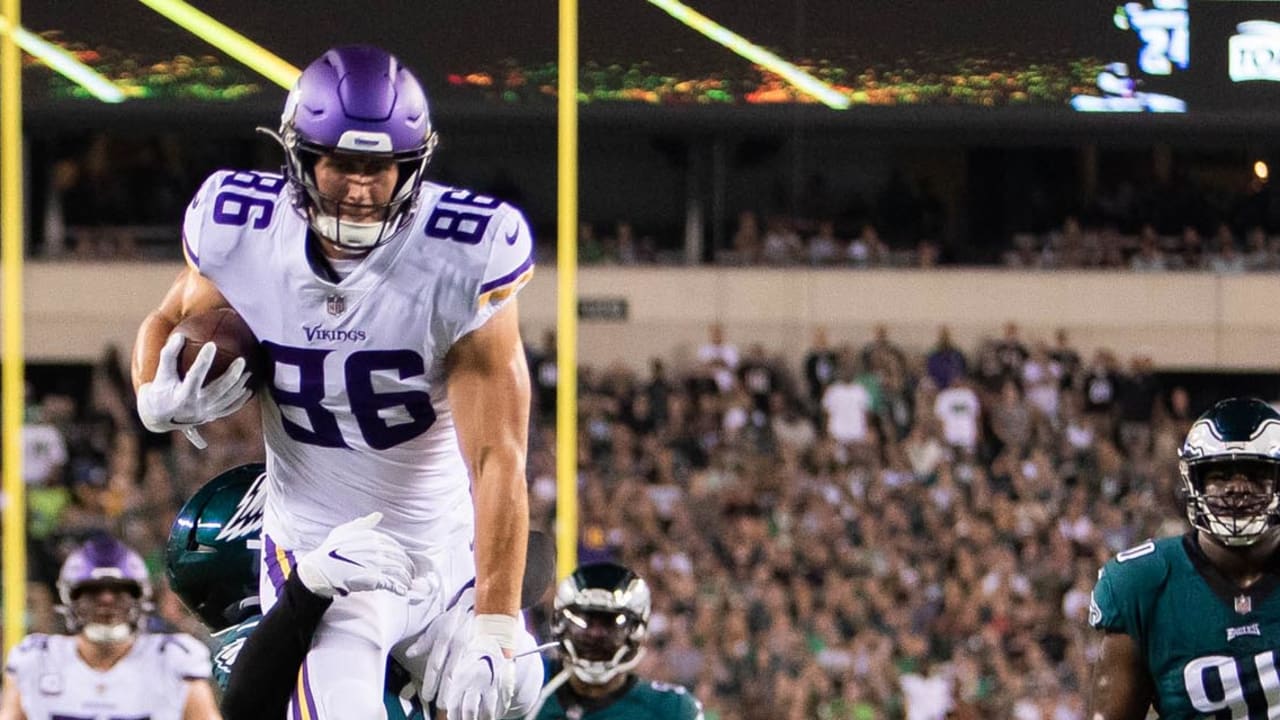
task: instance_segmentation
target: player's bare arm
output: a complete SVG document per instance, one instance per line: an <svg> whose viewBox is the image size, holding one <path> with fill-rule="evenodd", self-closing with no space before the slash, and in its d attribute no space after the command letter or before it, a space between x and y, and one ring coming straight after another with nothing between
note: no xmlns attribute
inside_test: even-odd
<svg viewBox="0 0 1280 720"><path fill-rule="evenodd" d="M528 534L528 502L525 469L530 400L530 385L524 350L519 336L518 311L514 299L481 327L458 340L447 358L448 393L460 446L471 476L476 517L475 548L477 575L476 614L502 614L514 616L518 613Z"/></svg>
<svg viewBox="0 0 1280 720"><path fill-rule="evenodd" d="M221 720L222 717L218 709L216 699L210 682L203 679L187 681L187 697L183 713L183 720Z"/></svg>
<svg viewBox="0 0 1280 720"><path fill-rule="evenodd" d="M1103 635L1099 652L1099 660L1094 670L1087 716L1088 720L1142 720L1146 718L1153 694L1152 684L1143 662L1141 651L1132 637L1124 633L1108 632Z"/></svg>
<svg viewBox="0 0 1280 720"><path fill-rule="evenodd" d="M156 309L147 315L141 324L136 338L132 360L132 379L135 391L143 384L154 379L161 351L167 339L175 327L185 318L205 311L230 305L213 283L199 274L194 268L187 266L180 273Z"/></svg>
<svg viewBox="0 0 1280 720"><path fill-rule="evenodd" d="M17 686L18 682L12 673L5 672L3 688L0 692L0 720L27 720L21 705L21 697Z"/></svg>

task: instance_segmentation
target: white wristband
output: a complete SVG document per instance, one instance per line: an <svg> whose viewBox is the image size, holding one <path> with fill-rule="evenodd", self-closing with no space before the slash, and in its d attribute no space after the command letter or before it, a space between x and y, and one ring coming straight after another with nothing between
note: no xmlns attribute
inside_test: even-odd
<svg viewBox="0 0 1280 720"><path fill-rule="evenodd" d="M516 645L516 636L518 625L518 617L504 614L480 614L475 617L475 632L477 636L487 636L493 638L502 649L513 650Z"/></svg>

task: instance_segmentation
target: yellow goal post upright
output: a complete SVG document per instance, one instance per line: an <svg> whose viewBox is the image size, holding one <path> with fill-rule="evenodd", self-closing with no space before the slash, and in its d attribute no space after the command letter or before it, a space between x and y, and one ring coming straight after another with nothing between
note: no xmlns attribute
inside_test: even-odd
<svg viewBox="0 0 1280 720"><path fill-rule="evenodd" d="M13 33L0 31L0 267L0 316L3 322L0 352L2 406L0 410L0 434L3 438L3 534L0 538L0 558L3 580L3 650L6 656L25 634L26 586L26 503L22 475L22 432L24 398L23 314L22 297L23 247L22 148L21 58ZM20 28L20 0L2 0L3 17L8 28Z"/></svg>
<svg viewBox="0 0 1280 720"><path fill-rule="evenodd" d="M578 147L578 0L559 0L557 187L557 334L556 471L557 485L556 518L557 578L564 578L577 566L578 519L577 376L577 305Z"/></svg>

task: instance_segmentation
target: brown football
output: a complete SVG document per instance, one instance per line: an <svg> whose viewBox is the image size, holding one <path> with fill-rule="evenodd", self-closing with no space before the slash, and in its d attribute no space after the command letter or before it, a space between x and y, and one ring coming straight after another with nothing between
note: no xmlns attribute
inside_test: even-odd
<svg viewBox="0 0 1280 720"><path fill-rule="evenodd" d="M216 355L204 382L205 386L221 376L237 357L246 358L247 368L253 375L249 386L256 387L262 380L263 355L260 344L243 318L233 308L223 307L190 316L181 321L174 331L182 334L186 339L179 357L179 376L184 377L204 344L211 341L217 346Z"/></svg>

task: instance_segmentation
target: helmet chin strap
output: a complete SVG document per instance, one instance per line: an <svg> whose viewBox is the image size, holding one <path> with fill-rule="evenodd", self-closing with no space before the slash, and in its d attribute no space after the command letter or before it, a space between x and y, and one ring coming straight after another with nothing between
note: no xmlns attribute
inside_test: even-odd
<svg viewBox="0 0 1280 720"><path fill-rule="evenodd" d="M333 216L315 212L311 214L311 224L316 233L343 249L365 250L374 248L378 243L383 233L383 222L367 223L358 223L341 220Z"/></svg>
<svg viewBox="0 0 1280 720"><path fill-rule="evenodd" d="M112 645L121 643L131 638L135 631L134 627L128 623L105 624L99 623L86 623L81 631L90 642L101 645Z"/></svg>
<svg viewBox="0 0 1280 720"><path fill-rule="evenodd" d="M580 681L594 685L601 685L607 683L619 675L630 671L637 665L645 653L645 647L638 647L633 656L625 662L618 661L629 651L629 646L625 645L619 649L609 661L590 661L580 658L573 647L571 641L566 643L571 659L570 665L573 673Z"/></svg>

